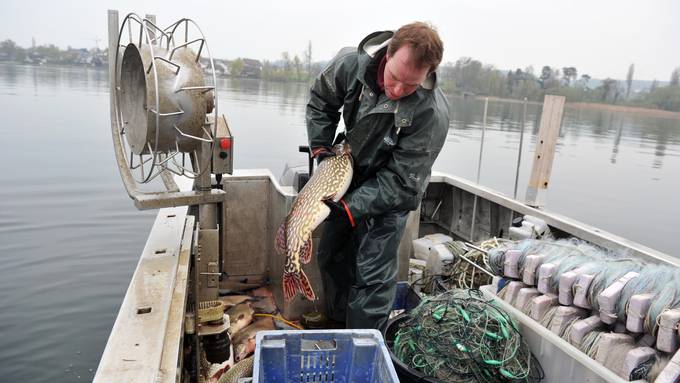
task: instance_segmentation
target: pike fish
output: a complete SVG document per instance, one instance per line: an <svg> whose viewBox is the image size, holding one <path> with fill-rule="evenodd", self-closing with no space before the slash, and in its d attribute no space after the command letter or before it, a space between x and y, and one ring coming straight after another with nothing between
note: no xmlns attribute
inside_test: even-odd
<svg viewBox="0 0 680 383"><path fill-rule="evenodd" d="M254 356L246 358L237 363L221 376L217 383L237 383L240 378L252 376L253 372L253 368Z"/></svg>
<svg viewBox="0 0 680 383"><path fill-rule="evenodd" d="M283 278L283 289L285 301L290 302L299 291L309 300L315 300L315 294L308 279L300 265L310 263L312 254L312 231L327 218L330 213L330 208L322 201L327 200L339 201L348 189L353 175L353 166L349 144L341 143L332 148L336 155L326 159L320 163L316 171L299 193L293 204L290 212L278 229L276 240L276 249L285 259Z"/></svg>

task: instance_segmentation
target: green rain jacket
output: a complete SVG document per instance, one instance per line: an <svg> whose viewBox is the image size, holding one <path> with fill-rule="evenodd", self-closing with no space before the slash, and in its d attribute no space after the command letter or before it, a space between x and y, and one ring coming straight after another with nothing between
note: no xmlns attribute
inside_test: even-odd
<svg viewBox="0 0 680 383"><path fill-rule="evenodd" d="M378 88L375 76L378 65L386 51L393 31L374 32L365 38L357 48L343 48L321 73L311 88L311 94L306 113L307 130L310 147L332 147L342 109L346 130L335 139L335 143L345 139L350 145L354 162L354 177L349 190L344 196L353 218L357 221L389 212L413 210L417 208L429 180L431 168L445 141L449 125L448 104L444 95L437 85L436 73L431 73L423 84L412 94L396 101L391 100Z"/></svg>

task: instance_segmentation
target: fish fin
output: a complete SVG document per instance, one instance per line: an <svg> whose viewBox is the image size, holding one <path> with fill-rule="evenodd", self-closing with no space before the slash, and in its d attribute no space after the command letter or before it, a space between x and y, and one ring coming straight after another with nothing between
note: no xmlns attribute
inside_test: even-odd
<svg viewBox="0 0 680 383"><path fill-rule="evenodd" d="M290 302L294 298L296 294L299 289L300 285L299 275L296 273L288 273L284 272L283 279L283 288L284 298L285 302Z"/></svg>
<svg viewBox="0 0 680 383"><path fill-rule="evenodd" d="M280 255L285 255L286 251L286 224L285 219L280 226L277 232L275 243L275 247L277 251Z"/></svg>
<svg viewBox="0 0 680 383"><path fill-rule="evenodd" d="M309 281L307 276L306 275L303 270L300 270L298 279L299 283L300 290L308 300L313 301L316 299L315 294Z"/></svg>
<svg viewBox="0 0 680 383"><path fill-rule="evenodd" d="M284 273L283 280L283 289L285 302L289 302L293 299L299 290L308 300L312 301L316 299L315 294L307 277L303 270L300 270L299 273Z"/></svg>
<svg viewBox="0 0 680 383"><path fill-rule="evenodd" d="M311 260L312 254L312 238L310 237L305 243L302 247L300 251L300 262L304 264L308 264Z"/></svg>

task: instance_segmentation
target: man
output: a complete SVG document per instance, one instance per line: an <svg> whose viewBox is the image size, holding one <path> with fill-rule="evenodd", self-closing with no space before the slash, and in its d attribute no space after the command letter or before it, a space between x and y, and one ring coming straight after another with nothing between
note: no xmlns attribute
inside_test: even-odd
<svg viewBox="0 0 680 383"><path fill-rule="evenodd" d="M354 176L349 190L338 204L330 202L331 214L326 222L317 254L327 303L327 314L333 320L346 323L347 328L384 328L395 297L398 266L397 250L403 233L409 211L417 209L427 184L432 166L445 141L449 124L447 100L437 85L435 71L442 59L443 45L437 33L428 24L417 22L402 27L397 31L376 32L366 37L357 48L343 48L317 78L312 88L306 114L308 138L313 155L320 161L332 155L331 144L345 140L349 143L354 161ZM341 107L346 130L335 138Z"/></svg>

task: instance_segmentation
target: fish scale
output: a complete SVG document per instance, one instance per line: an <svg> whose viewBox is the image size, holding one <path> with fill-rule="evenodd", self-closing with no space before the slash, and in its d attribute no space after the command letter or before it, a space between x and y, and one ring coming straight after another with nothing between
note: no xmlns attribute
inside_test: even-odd
<svg viewBox="0 0 680 383"><path fill-rule="evenodd" d="M285 301L290 301L299 289L308 299L313 300L315 296L307 277L301 267L301 263L308 263L311 258L312 246L311 233L330 214L330 210L323 201L333 199L337 203L347 190L351 181L353 173L352 160L349 145L344 142L335 146L333 150L336 155L328 158L321 162L316 171L299 193L292 205L291 211L281 225L277 234L276 245L278 252L285 256L283 285Z"/></svg>

